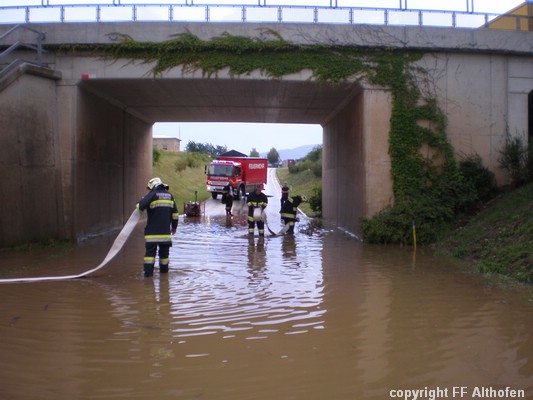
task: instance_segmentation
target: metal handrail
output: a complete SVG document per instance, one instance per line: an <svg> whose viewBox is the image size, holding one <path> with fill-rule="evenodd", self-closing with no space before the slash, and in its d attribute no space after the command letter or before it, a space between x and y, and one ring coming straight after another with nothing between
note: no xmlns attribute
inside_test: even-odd
<svg viewBox="0 0 533 400"><path fill-rule="evenodd" d="M21 59L16 59L5 67L0 69L0 78L2 78L20 65L27 63L36 65L40 67L43 67L42 55L43 51L42 45L46 35L42 32L24 25L18 24L0 36L0 42L4 39L18 30L21 29L27 30L36 34L36 44L25 43L18 41L12 44L6 49L0 53L0 60L7 57L11 53L20 48L25 48L37 51L37 63Z"/></svg>
<svg viewBox="0 0 533 400"><path fill-rule="evenodd" d="M151 19L139 19L139 11L146 8L160 8L166 10L167 21L176 21L175 15L178 10L204 8L203 18L204 22L211 22L211 10L221 8L238 9L241 22L252 22L247 17L248 12L255 9L267 10L272 9L277 17L275 22L302 22L288 19L285 12L296 10L310 10L311 17L309 22L320 23L318 15L320 11L329 10L345 11L348 17L346 21L334 22L339 23L353 24L355 14L365 12L374 12L383 13L383 20L380 24L389 25L395 24L390 20L390 14L394 12L417 15L416 25L424 25L424 16L432 14L441 14L450 17L450 27L458 27L457 16L461 15L478 17L485 25L494 18L501 16L501 14L481 12L474 12L474 0L466 0L466 10L458 10L410 9L407 5L407 0L399 0L398 8L368 7L356 7L339 5L339 0L326 0L330 3L326 5L312 5L313 0L304 5L286 5L276 4L274 0L267 4L267 0L259 0L255 3L237 4L210 4L192 0L181 0L177 2L136 4L121 0L111 0L90 4L50 4L48 0L41 0L41 5L0 6L0 11L24 10L24 23L39 22L37 18L32 21L32 11L39 10L58 10L58 21L43 21L47 22L71 22L66 17L67 10L84 9L90 8L94 10L94 17L82 20L89 22L103 22L102 11L108 9L131 9L130 21L151 21ZM517 20L517 28L523 19L529 17L521 15L513 15ZM122 18L112 18L105 21L126 21ZM182 21L197 21L197 19L191 18ZM0 24L7 24L0 17ZM72 22L80 22L74 19Z"/></svg>
<svg viewBox="0 0 533 400"><path fill-rule="evenodd" d="M36 45L25 43L18 41L10 46L6 49L0 53L0 60L19 48L28 48L37 51L37 65L42 67L42 57L43 51L42 44L45 38L45 34L42 32L32 28L24 25L18 24L10 29L6 32L0 36L0 41L7 37L16 31L20 29L27 30L36 34Z"/></svg>

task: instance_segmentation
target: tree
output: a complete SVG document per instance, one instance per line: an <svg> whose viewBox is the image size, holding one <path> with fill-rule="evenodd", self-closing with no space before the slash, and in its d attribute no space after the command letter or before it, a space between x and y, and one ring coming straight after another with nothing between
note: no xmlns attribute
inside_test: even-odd
<svg viewBox="0 0 533 400"><path fill-rule="evenodd" d="M215 146L211 144L207 144L197 143L193 141L189 141L186 147L186 152L193 152L207 155L212 158L215 158L221 154L227 152L227 147L219 145Z"/></svg>
<svg viewBox="0 0 533 400"><path fill-rule="evenodd" d="M278 152L274 147L272 148L271 148L267 155L267 158L270 165L278 165L280 161L280 157Z"/></svg>
<svg viewBox="0 0 533 400"><path fill-rule="evenodd" d="M260 155L258 151L254 148L253 147L250 153L250 157L259 157Z"/></svg>
<svg viewBox="0 0 533 400"><path fill-rule="evenodd" d="M322 156L322 146L320 145L316 145L305 157L305 158L313 162L317 162L321 160Z"/></svg>

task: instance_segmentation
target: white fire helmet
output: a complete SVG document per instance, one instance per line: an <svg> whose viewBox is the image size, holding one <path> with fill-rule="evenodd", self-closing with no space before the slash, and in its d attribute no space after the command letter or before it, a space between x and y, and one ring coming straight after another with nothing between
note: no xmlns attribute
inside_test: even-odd
<svg viewBox="0 0 533 400"><path fill-rule="evenodd" d="M151 190L158 186L163 184L161 179L158 177L156 177L149 180L147 186L148 189Z"/></svg>

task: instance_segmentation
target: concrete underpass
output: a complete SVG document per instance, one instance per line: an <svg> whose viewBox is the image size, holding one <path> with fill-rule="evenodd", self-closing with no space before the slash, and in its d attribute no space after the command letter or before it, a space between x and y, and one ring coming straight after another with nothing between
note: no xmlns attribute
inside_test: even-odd
<svg viewBox="0 0 533 400"><path fill-rule="evenodd" d="M359 217L372 215L393 202L388 149L388 137L391 102L389 91L360 82L333 86L311 82L308 70L276 80L264 76L258 71L246 76L231 77L224 70L212 77L175 68L156 78L151 75L151 65L127 60L110 61L95 58L46 54L46 69L23 64L0 79L0 121L1 125L0 162L3 173L0 242L2 246L54 237L81 238L120 227L127 218L151 174L152 126L155 122L236 122L320 124L323 128L323 208L325 217L349 230L356 231ZM448 29L437 30L412 28L392 29L384 36L385 28L335 27L293 25L273 26L286 39L299 43L320 40L370 44L381 34L380 40L390 40L392 45L438 48L440 53L429 55L421 61L439 73L433 83L449 119L449 137L458 152L478 152L492 170L496 170L497 149L505 134L506 126L512 131L527 127L527 98L533 87L532 57L528 57L520 31L503 33L507 45L487 53L444 50L455 47L466 32ZM109 32L127 33L138 40L165 40L178 31L190 30L200 37L215 37L226 31L254 36L257 31L253 24L154 24L150 26L132 24L44 24L47 43L91 43L109 41ZM474 34L478 46L488 46L492 37L480 31L468 30L471 43ZM13 54L13 58L31 59L34 55L24 49Z"/></svg>

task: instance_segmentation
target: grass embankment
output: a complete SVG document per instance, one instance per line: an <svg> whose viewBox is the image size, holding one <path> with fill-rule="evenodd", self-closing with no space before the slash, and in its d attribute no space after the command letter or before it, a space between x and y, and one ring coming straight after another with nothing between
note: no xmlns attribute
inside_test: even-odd
<svg viewBox="0 0 533 400"><path fill-rule="evenodd" d="M450 231L446 237L436 244L438 253L450 255L467 261L474 265L482 273L495 273L508 276L520 282L533 283L533 182L515 190L501 194L485 206L483 210L460 226Z"/></svg>
<svg viewBox="0 0 533 400"><path fill-rule="evenodd" d="M300 172L292 174L288 172L288 168L279 168L276 170L278 179L281 185L285 182L287 182L290 189L290 196L300 195L309 199L313 194L314 187L321 186L321 178L316 177L310 170ZM314 214L308 202L304 202L299 207L305 214L312 217Z"/></svg>
<svg viewBox="0 0 533 400"><path fill-rule="evenodd" d="M177 171L175 165L178 160L186 156L185 153L175 153L162 151L157 163L153 166L152 175L160 177L164 182L170 186L169 191L173 194L180 213L183 213L184 203L195 200L195 191L197 191L197 201L205 201L210 195L206 189L206 177L204 171L204 164L194 168L188 167L182 171Z"/></svg>

